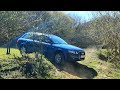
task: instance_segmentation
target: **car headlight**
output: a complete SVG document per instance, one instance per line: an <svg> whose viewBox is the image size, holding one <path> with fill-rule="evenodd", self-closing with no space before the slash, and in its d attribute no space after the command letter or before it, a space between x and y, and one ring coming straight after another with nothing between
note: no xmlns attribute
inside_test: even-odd
<svg viewBox="0 0 120 90"><path fill-rule="evenodd" d="M85 55L85 52L81 52L81 55Z"/></svg>
<svg viewBox="0 0 120 90"><path fill-rule="evenodd" d="M79 54L77 53L79 52L70 50L67 52L74 54Z"/></svg>

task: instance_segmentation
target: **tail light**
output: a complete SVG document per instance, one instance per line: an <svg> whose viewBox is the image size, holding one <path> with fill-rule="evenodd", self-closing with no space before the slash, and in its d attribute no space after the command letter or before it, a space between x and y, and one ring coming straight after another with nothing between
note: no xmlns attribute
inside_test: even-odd
<svg viewBox="0 0 120 90"><path fill-rule="evenodd" d="M18 43L19 41L20 40L15 41Z"/></svg>

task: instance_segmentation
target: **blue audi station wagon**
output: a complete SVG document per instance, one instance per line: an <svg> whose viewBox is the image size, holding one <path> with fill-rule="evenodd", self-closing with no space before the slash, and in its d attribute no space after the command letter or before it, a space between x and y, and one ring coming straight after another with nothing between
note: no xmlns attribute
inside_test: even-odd
<svg viewBox="0 0 120 90"><path fill-rule="evenodd" d="M46 34L37 32L30 32L26 33L20 37L17 41L17 45L20 51L20 52L23 56L28 53L39 52L44 55L44 56L50 60L55 60L53 61L57 64L63 64L63 62L68 61L74 62L84 60L85 58L85 52L84 50L80 48L69 44L65 41L59 37L55 35L50 34Z"/></svg>

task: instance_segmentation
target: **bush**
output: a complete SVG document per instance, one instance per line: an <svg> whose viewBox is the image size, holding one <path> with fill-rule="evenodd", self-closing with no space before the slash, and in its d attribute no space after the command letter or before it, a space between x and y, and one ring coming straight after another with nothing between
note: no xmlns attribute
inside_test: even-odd
<svg viewBox="0 0 120 90"><path fill-rule="evenodd" d="M23 74L24 75L28 78L32 78L43 79L57 79L61 77L58 75L57 74L57 69L52 63L42 56L42 58L38 58L37 59L35 58L30 59L28 57L27 60L19 61L20 66L21 64L21 69L20 70Z"/></svg>
<svg viewBox="0 0 120 90"><path fill-rule="evenodd" d="M101 49L103 50L99 50L95 53L97 54L99 59L106 61L107 61L113 64L115 68L119 68L120 70L120 60L119 55L114 55L114 53L112 53L106 50L107 49Z"/></svg>
<svg viewBox="0 0 120 90"><path fill-rule="evenodd" d="M108 54L107 50L99 50L95 53L97 54L99 59L106 61L108 60Z"/></svg>

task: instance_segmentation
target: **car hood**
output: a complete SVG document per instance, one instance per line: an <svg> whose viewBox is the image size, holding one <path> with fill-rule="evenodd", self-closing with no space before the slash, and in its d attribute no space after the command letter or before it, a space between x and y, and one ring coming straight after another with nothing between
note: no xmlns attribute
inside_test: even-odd
<svg viewBox="0 0 120 90"><path fill-rule="evenodd" d="M84 50L80 48L69 44L54 44L52 45L57 47L66 49L71 50L78 50L82 51Z"/></svg>

